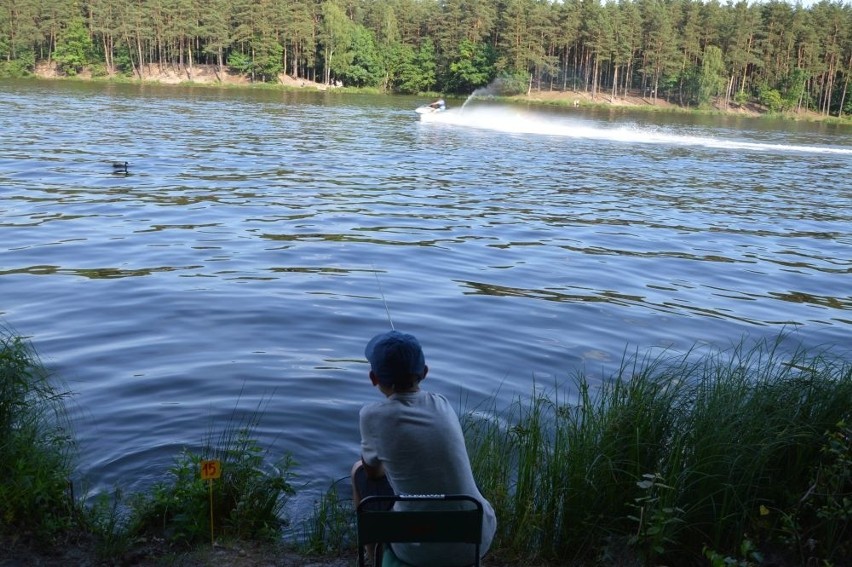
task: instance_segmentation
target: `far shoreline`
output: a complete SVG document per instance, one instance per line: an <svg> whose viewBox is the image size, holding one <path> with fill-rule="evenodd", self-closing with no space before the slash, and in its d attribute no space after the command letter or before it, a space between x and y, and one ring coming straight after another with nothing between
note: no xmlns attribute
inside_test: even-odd
<svg viewBox="0 0 852 567"><path fill-rule="evenodd" d="M660 99L655 100L631 94L624 96L614 96L610 93L569 90L536 89L530 88L526 94L492 97L515 104L530 104L540 106L588 108L646 112L727 116L732 117L763 118L796 122L809 122L852 126L852 116L825 116L811 111L772 113L755 101L741 105L731 102L726 109L723 101L717 100L708 108L683 106ZM373 89L366 89L324 84L309 79L280 74L276 83L253 82L250 77L226 71L220 74L214 65L194 65L190 67L147 65L140 78L111 75L100 77L93 76L90 69L84 69L75 76L65 75L58 71L55 64L40 63L31 77L37 79L91 81L109 83L226 88L232 87L247 88L277 88L290 91L308 90L347 93L368 93L393 95ZM424 96L438 96L438 93L420 93ZM446 94L461 98L466 95Z"/></svg>

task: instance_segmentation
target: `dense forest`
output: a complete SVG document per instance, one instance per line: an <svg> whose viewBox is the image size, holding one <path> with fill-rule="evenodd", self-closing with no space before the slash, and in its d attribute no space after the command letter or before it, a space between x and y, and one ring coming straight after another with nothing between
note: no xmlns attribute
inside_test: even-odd
<svg viewBox="0 0 852 567"><path fill-rule="evenodd" d="M852 113L849 84L852 73L852 3L825 0L808 7L776 0L760 3L708 0L451 0L0 0L0 77L30 74L38 63L53 63L68 76L89 68L96 77L120 74L141 78L148 66L177 67L191 78L194 64L213 65L218 73L242 73L257 81L273 81L282 73L329 84L378 88L397 93L438 92L469 93L496 80L509 91L524 92L527 88L589 91L593 96L618 97L630 93L687 106L705 106L716 100L725 105L759 101L772 111L809 110L830 116Z"/></svg>

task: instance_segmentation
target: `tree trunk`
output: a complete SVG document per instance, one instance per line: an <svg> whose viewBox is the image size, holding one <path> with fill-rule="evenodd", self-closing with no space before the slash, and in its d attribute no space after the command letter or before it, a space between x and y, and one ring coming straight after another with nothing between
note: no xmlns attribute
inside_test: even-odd
<svg viewBox="0 0 852 567"><path fill-rule="evenodd" d="M111 76L113 72L111 52L108 46L108 35L104 34L102 37L102 41L104 52L105 59L105 63L107 74Z"/></svg>
<svg viewBox="0 0 852 567"><path fill-rule="evenodd" d="M660 86L660 72L658 71L654 73L654 93L653 91L654 99L654 106L657 106L657 96Z"/></svg>
<svg viewBox="0 0 852 567"><path fill-rule="evenodd" d="M583 82L583 92L589 92L592 85L592 73L591 56L589 53L588 49L584 48L584 51L581 63L583 76L582 78Z"/></svg>
<svg viewBox="0 0 852 567"><path fill-rule="evenodd" d="M138 68L137 63L134 62L133 55L132 44L126 32L125 33L125 40L128 46L128 56L130 60L131 65L135 74L141 79L141 69Z"/></svg>
<svg viewBox="0 0 852 567"><path fill-rule="evenodd" d="M193 61L191 39L187 43L187 50L188 72L188 77L189 81L193 81Z"/></svg>
<svg viewBox="0 0 852 567"><path fill-rule="evenodd" d="M324 79L324 84L330 84L330 61L333 54L333 50L326 49L326 53Z"/></svg>
<svg viewBox="0 0 852 567"><path fill-rule="evenodd" d="M633 60L634 58L632 54L630 60L628 63L624 79L624 97L627 97L632 82L633 64Z"/></svg>
<svg viewBox="0 0 852 567"><path fill-rule="evenodd" d="M726 91L725 96L724 108L727 112L731 96L734 82L734 75L732 72Z"/></svg>
<svg viewBox="0 0 852 567"><path fill-rule="evenodd" d="M223 49L221 45L217 48L217 69L216 76L217 74L217 79L221 84L222 80L222 75L224 72Z"/></svg>
<svg viewBox="0 0 852 567"><path fill-rule="evenodd" d="M612 86L611 95L613 102L617 96L618 86L618 66L614 66Z"/></svg>
<svg viewBox="0 0 852 567"><path fill-rule="evenodd" d="M156 55L158 70L161 74L163 71L163 65L165 58L164 53L165 51L159 31L157 32L156 51ZM180 63L182 66L182 59L183 55L181 50L179 58L180 58ZM180 46L182 49L182 44ZM150 59L153 60L153 57Z"/></svg>
<svg viewBox="0 0 852 567"><path fill-rule="evenodd" d="M843 114L846 96L848 91L849 79L849 73L846 73L845 79L842 93L840 101L840 105L838 111L838 117L841 118L843 117Z"/></svg>
<svg viewBox="0 0 852 567"><path fill-rule="evenodd" d="M299 78L300 74L300 70L298 64L299 42L294 42L292 50L292 62L291 66L292 70L292 76L297 79Z"/></svg>
<svg viewBox="0 0 852 567"><path fill-rule="evenodd" d="M141 39L137 31L136 38L136 44L138 59L138 63L137 72L140 80L144 79L143 78L143 67L144 63L143 48L142 44Z"/></svg>
<svg viewBox="0 0 852 567"><path fill-rule="evenodd" d="M591 97L593 101L596 100L598 81L599 83L599 72L600 68L598 55L596 55L594 60L594 64L592 69L591 86Z"/></svg>
<svg viewBox="0 0 852 567"><path fill-rule="evenodd" d="M288 50L285 42L283 46L282 55L282 73L287 76L288 73Z"/></svg>

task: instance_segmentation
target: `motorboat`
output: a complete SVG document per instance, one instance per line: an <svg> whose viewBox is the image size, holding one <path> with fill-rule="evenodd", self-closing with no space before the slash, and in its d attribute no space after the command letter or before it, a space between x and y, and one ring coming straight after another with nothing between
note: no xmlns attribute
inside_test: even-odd
<svg viewBox="0 0 852 567"><path fill-rule="evenodd" d="M446 111L445 107L435 107L428 105L424 105L416 108L415 111L416 113L421 115L432 114Z"/></svg>
<svg viewBox="0 0 852 567"><path fill-rule="evenodd" d="M443 99L439 99L439 100L433 103L427 105L423 105L415 109L415 112L423 118L425 116L443 112L446 110L446 107Z"/></svg>

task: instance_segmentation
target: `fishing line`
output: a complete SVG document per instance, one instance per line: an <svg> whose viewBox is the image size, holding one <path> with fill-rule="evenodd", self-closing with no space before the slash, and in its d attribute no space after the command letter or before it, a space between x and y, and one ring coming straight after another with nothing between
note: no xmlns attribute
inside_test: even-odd
<svg viewBox="0 0 852 567"><path fill-rule="evenodd" d="M377 282L381 296L387 315L390 325L392 330L396 330L395 329L389 309L383 290L381 282L378 275L378 271L373 264L373 272Z"/></svg>

